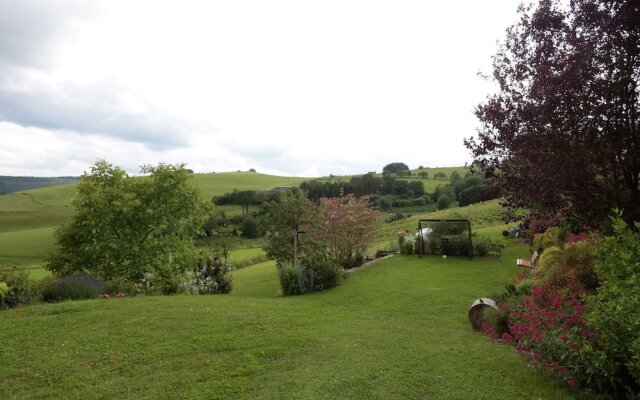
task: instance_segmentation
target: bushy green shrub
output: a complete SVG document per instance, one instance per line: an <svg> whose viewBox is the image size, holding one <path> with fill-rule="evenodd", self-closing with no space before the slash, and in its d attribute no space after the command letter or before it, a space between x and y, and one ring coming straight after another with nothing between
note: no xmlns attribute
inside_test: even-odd
<svg viewBox="0 0 640 400"><path fill-rule="evenodd" d="M504 244L500 242L494 241L488 237L484 236L475 239L473 243L473 249L474 255L482 257L500 257L504 248Z"/></svg>
<svg viewBox="0 0 640 400"><path fill-rule="evenodd" d="M301 282L301 269L293 264L293 262L282 262L277 265L279 279L283 294L284 296L304 294L302 287Z"/></svg>
<svg viewBox="0 0 640 400"><path fill-rule="evenodd" d="M106 284L100 279L87 275L72 275L52 280L42 293L42 300L49 302L54 302L66 300L76 300L96 298L106 292Z"/></svg>
<svg viewBox="0 0 640 400"><path fill-rule="evenodd" d="M437 205L438 209L441 210L448 208L453 202L453 199L447 195L442 195L438 198Z"/></svg>
<svg viewBox="0 0 640 400"><path fill-rule="evenodd" d="M425 240L424 248L425 254L436 255L459 256L469 256L470 252L469 245L469 239L467 235L451 235L443 236L431 234Z"/></svg>
<svg viewBox="0 0 640 400"><path fill-rule="evenodd" d="M311 257L307 257L301 261L302 265L303 289L305 292L312 291L321 291L330 289L335 287L342 283L343 273L343 269L336 263L328 260Z"/></svg>
<svg viewBox="0 0 640 400"><path fill-rule="evenodd" d="M563 242L559 237L559 228L549 228L542 233L534 234L533 239L533 248L538 251L543 252L547 249L553 246L557 247L561 247Z"/></svg>
<svg viewBox="0 0 640 400"><path fill-rule="evenodd" d="M611 221L616 235L606 237L596 245L594 268L601 282L595 295L589 299L587 321L596 334L600 347L591 347L585 356L589 362L588 369L594 376L588 380L609 392L621 397L640 398L640 234L631 231L619 215ZM636 228L640 231L640 224L636 223Z"/></svg>
<svg viewBox="0 0 640 400"><path fill-rule="evenodd" d="M399 250L401 254L405 255L409 255L414 254L416 241L414 237L410 234L406 234L404 235L400 235L398 239Z"/></svg>
<svg viewBox="0 0 640 400"><path fill-rule="evenodd" d="M132 282L123 277L117 277L119 278L114 278L106 282L106 288L105 292L111 296L115 296L120 293L122 293L129 297L137 295L137 288L134 282Z"/></svg>
<svg viewBox="0 0 640 400"><path fill-rule="evenodd" d="M598 285L598 279L593 266L594 260L593 249L594 244L589 241L570 243L563 247L552 246L546 249L542 254L540 258L539 264L535 271L534 280L536 285L540 285L549 284L560 287L564 286L568 279L575 279L583 288L590 289L595 289Z"/></svg>
<svg viewBox="0 0 640 400"><path fill-rule="evenodd" d="M31 303L38 301L39 297L36 283L29 279L29 274L26 272L0 272L0 282L4 283L2 291L4 294L0 296L0 309L10 308ZM6 284L6 289L3 288Z"/></svg>
<svg viewBox="0 0 640 400"><path fill-rule="evenodd" d="M256 238L260 236L258 229L258 221L254 217L247 216L242 221L240 229L242 233L242 237L247 238Z"/></svg>
<svg viewBox="0 0 640 400"><path fill-rule="evenodd" d="M364 257L361 253L356 253L355 255L345 262L342 266L345 270L360 267L364 262Z"/></svg>
<svg viewBox="0 0 640 400"><path fill-rule="evenodd" d="M342 283L344 275L342 267L331 261L315 257L305 257L298 267L290 262L278 263L278 273L283 295L297 295L309 292L328 290L337 286Z"/></svg>
<svg viewBox="0 0 640 400"><path fill-rule="evenodd" d="M159 294L164 295L171 295L180 293L184 289L185 273L175 271L165 268L143 274L143 278L136 283L136 289L138 293L149 295L155 295Z"/></svg>

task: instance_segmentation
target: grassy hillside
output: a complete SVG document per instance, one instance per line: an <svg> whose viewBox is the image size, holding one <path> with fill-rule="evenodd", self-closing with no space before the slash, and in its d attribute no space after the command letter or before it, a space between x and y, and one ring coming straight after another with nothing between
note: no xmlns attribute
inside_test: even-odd
<svg viewBox="0 0 640 400"><path fill-rule="evenodd" d="M465 315L473 299L499 290L516 275L513 259L526 253L526 248L512 244L501 259L467 260L463 258L413 257L396 256L353 274L343 286L329 292L286 298L277 296L278 286L275 266L270 261L234 272L235 290L229 295L144 297L29 306L0 313L0 336L7 351L0 351L0 398L23 399L93 398L186 399L457 399L572 399L570 391L549 382L544 375L527 367L527 362L508 347L501 347L472 331Z"/></svg>
<svg viewBox="0 0 640 400"><path fill-rule="evenodd" d="M241 190L271 189L277 186L286 185L296 186L309 178L275 176L256 173L235 172L229 173L193 174L193 184L200 189L204 199L210 199L214 196L221 195L225 193L233 191L234 189Z"/></svg>
<svg viewBox="0 0 640 400"><path fill-rule="evenodd" d="M5 176L0 176L0 193L9 193L33 189L43 187L75 183L79 181L79 177L27 177Z"/></svg>

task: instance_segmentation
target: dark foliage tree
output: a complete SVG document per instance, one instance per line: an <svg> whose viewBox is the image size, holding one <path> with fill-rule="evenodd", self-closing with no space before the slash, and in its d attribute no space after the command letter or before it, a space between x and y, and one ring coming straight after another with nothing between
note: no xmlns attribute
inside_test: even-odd
<svg viewBox="0 0 640 400"><path fill-rule="evenodd" d="M407 164L399 162L394 162L384 166L383 170L383 174L395 174L405 172L403 173L409 172L410 175L410 170Z"/></svg>
<svg viewBox="0 0 640 400"><path fill-rule="evenodd" d="M640 2L627 0L574 0L567 4L559 0L541 0L534 6L520 8L520 21L507 30L506 39L493 59L493 77L499 86L499 91L477 107L476 114L481 123L477 139L471 138L464 142L474 155L474 166L480 169L503 190L506 204L512 208L524 207L539 215L580 220L585 226L601 227L612 207L623 209L628 222L640 219L640 147L638 132L640 118L638 114L640 62Z"/></svg>
<svg viewBox="0 0 640 400"><path fill-rule="evenodd" d="M434 174L434 179L447 179L447 175L443 172L438 172Z"/></svg>

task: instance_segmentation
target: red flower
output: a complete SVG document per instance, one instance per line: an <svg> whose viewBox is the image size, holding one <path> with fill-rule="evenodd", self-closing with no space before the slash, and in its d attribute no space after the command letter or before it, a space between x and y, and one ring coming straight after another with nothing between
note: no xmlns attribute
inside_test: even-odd
<svg viewBox="0 0 640 400"><path fill-rule="evenodd" d="M576 385L576 381L572 379L569 379L567 382L567 384L571 387L577 386Z"/></svg>

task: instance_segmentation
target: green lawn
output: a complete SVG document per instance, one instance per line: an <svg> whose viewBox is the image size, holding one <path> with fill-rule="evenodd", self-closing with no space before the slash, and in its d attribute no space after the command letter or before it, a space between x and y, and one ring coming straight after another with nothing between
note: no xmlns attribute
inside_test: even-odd
<svg viewBox="0 0 640 400"><path fill-rule="evenodd" d="M4 269L17 267L26 268L32 268L43 263L45 259L55 250L55 243L53 233L55 228L51 227L28 229L18 231L0 232L0 269Z"/></svg>
<svg viewBox="0 0 640 400"><path fill-rule="evenodd" d="M278 296L277 274L272 261L241 269L234 273L235 288L230 295L200 296L144 297L29 306L0 313L0 366L0 399L125 398L174 399L572 399L569 391L548 381L542 374L528 368L524 359L507 346L498 346L471 329L465 315L473 299L498 291L516 275L512 259L526 253L526 247L511 244L501 260L396 256L353 274L342 287L323 293L286 298Z"/></svg>

